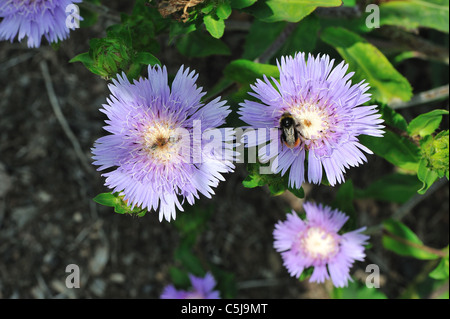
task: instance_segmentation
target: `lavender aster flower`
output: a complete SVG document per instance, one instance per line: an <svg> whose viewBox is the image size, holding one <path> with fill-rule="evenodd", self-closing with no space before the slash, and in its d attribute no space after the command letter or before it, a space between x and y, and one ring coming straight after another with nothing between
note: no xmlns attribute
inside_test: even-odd
<svg viewBox="0 0 450 319"><path fill-rule="evenodd" d="M306 268L315 267L309 281L322 283L330 277L335 287L346 287L351 278L349 274L350 268L355 260L363 261L365 256L363 245L367 244L369 237L360 233L365 230L365 227L341 235L337 233L349 218L345 214L337 210L333 210L329 207L306 202L304 206L306 214L306 220L302 220L295 212L287 215L287 220L276 224L274 232L274 247L281 255L285 266L293 277L299 277Z"/></svg>
<svg viewBox="0 0 450 319"><path fill-rule="evenodd" d="M42 35L51 43L66 39L69 35L70 30L66 23L67 16L66 11L67 6L75 3L79 3L83 0L0 0L0 18L4 18L0 23L0 40L10 40L12 43L14 39L18 34L18 41L21 41L27 35L27 43L28 47L40 47Z"/></svg>
<svg viewBox="0 0 450 319"><path fill-rule="evenodd" d="M308 182L317 184L321 182L323 169L331 186L343 182L345 169L361 164L367 159L361 151L372 154L370 150L358 142L357 135L364 134L374 136L382 136L382 120L376 109L376 105L364 106L360 105L370 100L370 94L365 93L369 88L368 84L362 82L352 85L350 79L354 72L346 73L348 65L343 62L333 68L334 60L330 60L328 55L314 57L310 55L305 62L305 54L301 53L291 57L282 57L278 67L280 71L280 83L273 79L278 91L264 75L264 81L259 80L252 86L253 92L248 93L262 102L245 100L239 112L241 119L254 128L266 128L281 127L280 119L287 114L293 119L298 140L289 146L279 142L283 132L281 128L277 140L249 141L249 144L277 143L278 153L267 157L266 153L271 144L264 146L260 149L260 157L263 162L278 155L277 161L273 161L272 171L284 175L289 168L289 186L300 188L305 179L304 163L306 158L308 163Z"/></svg>
<svg viewBox="0 0 450 319"><path fill-rule="evenodd" d="M207 273L204 278L194 276L189 273L190 282L191 280L192 289L188 291L184 290L178 290L172 285L167 285L161 295L161 299L220 299L219 291L215 291L212 289L216 286L216 282L213 276L209 273Z"/></svg>
<svg viewBox="0 0 450 319"><path fill-rule="evenodd" d="M202 138L203 134L223 124L226 117L230 112L225 103L217 98L205 105L199 101L204 94L195 84L198 75L181 67L176 75L170 88L168 84L168 77L166 68L148 66L148 78L136 80L131 84L124 73L109 85L111 95L101 110L108 116L106 130L111 134L98 139L92 149L94 164L100 166L97 170L113 169L102 175L106 177L106 185L115 192L120 192L133 209L136 206L149 210L159 208L159 220L165 219L169 221L176 216L176 208L182 211L182 204L185 199L192 205L200 193L210 198L213 193L212 187L216 187L220 180L224 180L222 173L230 172L234 167L228 151L218 155L205 146L209 140ZM224 148L231 147L232 133L220 137L219 143Z"/></svg>

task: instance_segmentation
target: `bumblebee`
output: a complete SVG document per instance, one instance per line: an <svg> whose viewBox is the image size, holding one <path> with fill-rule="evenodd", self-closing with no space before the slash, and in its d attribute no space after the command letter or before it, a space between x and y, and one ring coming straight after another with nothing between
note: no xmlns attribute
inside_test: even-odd
<svg viewBox="0 0 450 319"><path fill-rule="evenodd" d="M300 134L297 130L297 127L301 124L297 124L295 120L292 115L288 112L286 112L281 116L280 121L280 128L282 131L281 136L281 140L287 147L292 148L299 146L300 142Z"/></svg>

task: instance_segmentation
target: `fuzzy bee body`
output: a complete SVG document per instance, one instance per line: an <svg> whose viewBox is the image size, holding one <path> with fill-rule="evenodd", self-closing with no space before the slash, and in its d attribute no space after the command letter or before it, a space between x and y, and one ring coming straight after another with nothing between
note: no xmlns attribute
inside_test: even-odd
<svg viewBox="0 0 450 319"><path fill-rule="evenodd" d="M280 121L280 129L282 130L281 137L282 142L287 146L287 147L292 148L299 146L300 142L300 134L297 130L298 125L295 120L290 113L286 112L281 116Z"/></svg>

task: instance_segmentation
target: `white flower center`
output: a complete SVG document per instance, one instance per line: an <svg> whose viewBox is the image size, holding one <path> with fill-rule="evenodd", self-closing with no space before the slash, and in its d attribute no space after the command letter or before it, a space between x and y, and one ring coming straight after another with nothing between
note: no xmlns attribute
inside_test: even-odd
<svg viewBox="0 0 450 319"><path fill-rule="evenodd" d="M327 259L333 257L338 251L338 242L336 238L326 231L319 227L310 227L306 232L301 240L300 244L305 252L312 258Z"/></svg>
<svg viewBox="0 0 450 319"><path fill-rule="evenodd" d="M318 139L324 136L328 130L329 126L328 113L314 104L308 104L303 105L297 105L293 107L289 110L292 115L298 124L297 129L303 138L310 140Z"/></svg>
<svg viewBox="0 0 450 319"><path fill-rule="evenodd" d="M157 162L164 164L178 162L180 161L180 154L182 135L179 129L175 128L171 124L161 121L163 122L156 122L146 126L143 130L142 139L142 150Z"/></svg>

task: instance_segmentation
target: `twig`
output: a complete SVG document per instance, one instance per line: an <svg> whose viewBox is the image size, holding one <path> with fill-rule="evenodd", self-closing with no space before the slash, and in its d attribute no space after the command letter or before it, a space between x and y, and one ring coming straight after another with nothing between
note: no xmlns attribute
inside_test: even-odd
<svg viewBox="0 0 450 319"><path fill-rule="evenodd" d="M430 253L438 256L443 258L447 256L447 252L437 249L421 244L416 243L402 237L394 234L386 230L383 230L383 235L390 237L396 241L401 243L407 246L411 247Z"/></svg>
<svg viewBox="0 0 450 319"><path fill-rule="evenodd" d="M405 217L411 210L421 202L430 196L436 191L449 182L446 178L442 178L437 181L429 188L425 194L421 195L417 193L405 203L401 206L399 208L393 215L392 218L399 221Z"/></svg>
<svg viewBox="0 0 450 319"><path fill-rule="evenodd" d="M448 48L443 47L436 44L430 41L396 27L390 26L384 26L377 31L394 43L396 47L405 47L412 51L416 51L421 53L423 57L441 62L448 64L449 62L449 52Z"/></svg>
<svg viewBox="0 0 450 319"><path fill-rule="evenodd" d="M274 278L275 279L268 279L250 280L239 282L237 284L237 288L238 290L245 289L258 288L267 287L271 287L281 285L285 282L282 280Z"/></svg>
<svg viewBox="0 0 450 319"><path fill-rule="evenodd" d="M265 51L258 57L253 61L259 63L264 63L268 61L282 46L291 33L292 33L297 25L298 24L292 23L288 23L279 35Z"/></svg>
<svg viewBox="0 0 450 319"><path fill-rule="evenodd" d="M388 105L394 109L398 109L410 107L424 104L429 103L447 98L448 98L449 94L449 84L443 86L419 93L415 95L407 102L392 102Z"/></svg>
<svg viewBox="0 0 450 319"><path fill-rule="evenodd" d="M92 173L92 168L89 164L75 135L69 126L62 112L52 84L51 78L48 69L47 63L43 59L40 64L41 71L44 79L47 92L53 111L65 134L71 142L76 154L80 161L82 165L88 173Z"/></svg>
<svg viewBox="0 0 450 319"><path fill-rule="evenodd" d="M2 71L6 71L6 70L19 64L35 56L35 52L28 52L14 57L7 61L7 62L0 64L0 68Z"/></svg>
<svg viewBox="0 0 450 319"><path fill-rule="evenodd" d="M116 23L120 23L121 19L119 13L114 12L109 8L105 6L101 5L97 5L87 2L82 2L79 6L83 7L88 10L99 14L108 18L111 20Z"/></svg>
<svg viewBox="0 0 450 319"><path fill-rule="evenodd" d="M442 178L437 181L429 188L425 194L421 195L417 193L405 203L392 215L392 219L399 221L402 219L416 206L421 202L430 196L448 182L446 178ZM363 234L370 235L374 234L383 230L383 224L379 224L368 228Z"/></svg>

